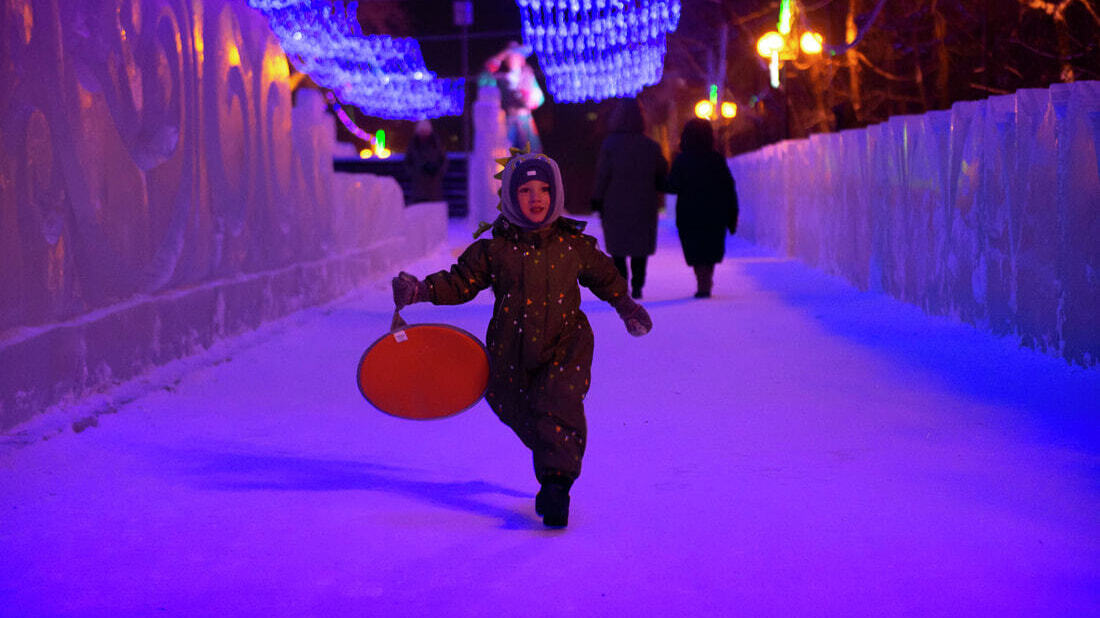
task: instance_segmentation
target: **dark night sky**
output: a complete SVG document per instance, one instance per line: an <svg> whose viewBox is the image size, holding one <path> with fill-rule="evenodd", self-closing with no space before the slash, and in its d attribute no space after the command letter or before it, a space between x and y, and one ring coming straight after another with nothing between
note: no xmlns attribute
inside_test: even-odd
<svg viewBox="0 0 1100 618"><path fill-rule="evenodd" d="M392 32L387 34L402 34L416 37L419 41L427 65L430 70L443 77L458 76L461 72L461 44L459 38L462 29L453 23L452 1L448 0L405 0L398 3L408 17L407 32ZM521 40L519 10L515 0L473 0L474 22L469 29L469 69L475 73L485 59L500 49L511 39ZM439 40L432 37L448 37L456 37L449 40ZM362 5L369 10L369 0Z"/></svg>

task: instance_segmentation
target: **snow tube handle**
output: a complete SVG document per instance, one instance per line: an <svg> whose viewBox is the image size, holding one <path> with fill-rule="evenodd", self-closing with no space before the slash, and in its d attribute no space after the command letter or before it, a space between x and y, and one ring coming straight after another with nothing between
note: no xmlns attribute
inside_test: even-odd
<svg viewBox="0 0 1100 618"><path fill-rule="evenodd" d="M391 333L399 331L404 329L408 326L406 321L400 316L399 309L395 308L391 322L391 326L390 331Z"/></svg>

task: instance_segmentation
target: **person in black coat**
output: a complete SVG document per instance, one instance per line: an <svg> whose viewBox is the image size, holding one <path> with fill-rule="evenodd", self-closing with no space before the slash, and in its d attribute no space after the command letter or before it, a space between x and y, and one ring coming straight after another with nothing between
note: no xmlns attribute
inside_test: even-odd
<svg viewBox="0 0 1100 618"><path fill-rule="evenodd" d="M668 165L659 145L644 134L645 124L640 106L636 99L624 99L615 107L609 122L611 132L604 141L598 156L596 181L591 202L594 210L600 213L607 251L614 259L616 266L624 278L630 280L633 299L641 298L646 276L647 257L656 251L658 212L663 197L661 193L666 183ZM627 261L629 256L631 273L628 278Z"/></svg>
<svg viewBox="0 0 1100 618"><path fill-rule="evenodd" d="M732 235L737 231L738 205L734 179L722 155L715 150L713 129L707 120L695 118L686 123L681 136L679 153L673 161L668 180L667 192L677 194L676 213L676 224L686 263L694 269L697 281L696 298L710 298L715 266L724 258L726 230Z"/></svg>
<svg viewBox="0 0 1100 618"><path fill-rule="evenodd" d="M409 203L433 201L444 201L443 180L447 166L446 152L441 139L428 120L421 120L416 125L413 137L406 152L404 162L410 178L410 193L408 197Z"/></svg>

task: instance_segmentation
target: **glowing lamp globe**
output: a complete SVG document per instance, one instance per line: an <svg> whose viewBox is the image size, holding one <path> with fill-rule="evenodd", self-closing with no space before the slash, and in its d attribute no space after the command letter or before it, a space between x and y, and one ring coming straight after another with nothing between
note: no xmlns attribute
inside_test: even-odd
<svg viewBox="0 0 1100 618"><path fill-rule="evenodd" d="M800 44L803 53L816 55L822 53L823 49L823 37L819 33L813 32L806 32L801 35Z"/></svg>
<svg viewBox="0 0 1100 618"><path fill-rule="evenodd" d="M714 113L714 105L708 100L704 99L699 101L695 106L694 111L696 116L703 119L711 119Z"/></svg>
<svg viewBox="0 0 1100 618"><path fill-rule="evenodd" d="M722 117L729 119L734 118L737 113L737 107L735 103L731 102L723 102L720 108Z"/></svg>
<svg viewBox="0 0 1100 618"><path fill-rule="evenodd" d="M758 41L756 49L759 55L765 58L770 58L774 55L778 54L785 46L785 41L783 36L775 31L771 31L762 36Z"/></svg>

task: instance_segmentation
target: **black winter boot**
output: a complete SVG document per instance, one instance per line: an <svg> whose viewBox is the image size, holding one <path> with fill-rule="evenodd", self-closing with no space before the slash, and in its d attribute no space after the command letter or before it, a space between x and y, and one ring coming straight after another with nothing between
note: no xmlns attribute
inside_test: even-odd
<svg viewBox="0 0 1100 618"><path fill-rule="evenodd" d="M536 497L535 505L536 513L543 517L543 523L548 527L560 528L568 526L568 513L570 498L568 493L571 481L567 479L552 479L542 483L541 488Z"/></svg>
<svg viewBox="0 0 1100 618"><path fill-rule="evenodd" d="M710 298L713 285L713 277L715 266L714 264L706 264L693 266L697 281L697 291L694 296L696 298Z"/></svg>

